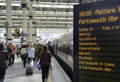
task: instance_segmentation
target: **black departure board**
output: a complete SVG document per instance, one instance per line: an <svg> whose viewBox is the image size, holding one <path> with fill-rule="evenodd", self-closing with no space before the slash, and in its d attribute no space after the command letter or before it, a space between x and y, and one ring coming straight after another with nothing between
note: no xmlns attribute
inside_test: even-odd
<svg viewBox="0 0 120 82"><path fill-rule="evenodd" d="M74 7L74 53L73 57L74 63L74 72L73 79L74 77L74 82L120 82L120 1L118 0L104 0L106 1L102 1L91 3L82 4L76 5Z"/></svg>

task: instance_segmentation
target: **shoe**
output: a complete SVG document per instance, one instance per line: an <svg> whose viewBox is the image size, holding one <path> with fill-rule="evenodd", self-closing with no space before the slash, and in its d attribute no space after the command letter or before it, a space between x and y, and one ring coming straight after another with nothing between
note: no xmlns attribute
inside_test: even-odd
<svg viewBox="0 0 120 82"><path fill-rule="evenodd" d="M48 82L46 78L44 82Z"/></svg>
<svg viewBox="0 0 120 82"><path fill-rule="evenodd" d="M53 70L52 66L50 66L50 70Z"/></svg>

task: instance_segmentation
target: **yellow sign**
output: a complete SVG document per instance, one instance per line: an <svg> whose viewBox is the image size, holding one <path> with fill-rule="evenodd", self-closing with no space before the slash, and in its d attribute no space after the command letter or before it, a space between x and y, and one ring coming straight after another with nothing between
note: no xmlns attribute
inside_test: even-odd
<svg viewBox="0 0 120 82"><path fill-rule="evenodd" d="M18 38L20 35L20 29L16 28L14 31L14 37Z"/></svg>

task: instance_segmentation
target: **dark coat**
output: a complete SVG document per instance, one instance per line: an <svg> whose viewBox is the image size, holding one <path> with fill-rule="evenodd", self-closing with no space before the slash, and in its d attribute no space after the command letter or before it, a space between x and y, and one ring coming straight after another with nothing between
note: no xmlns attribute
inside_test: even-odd
<svg viewBox="0 0 120 82"><path fill-rule="evenodd" d="M40 63L43 64L50 64L51 62L51 57L50 52L41 52L40 55Z"/></svg>
<svg viewBox="0 0 120 82"><path fill-rule="evenodd" d="M0 51L0 69L6 69L7 67L7 61L9 53L7 51L1 50Z"/></svg>

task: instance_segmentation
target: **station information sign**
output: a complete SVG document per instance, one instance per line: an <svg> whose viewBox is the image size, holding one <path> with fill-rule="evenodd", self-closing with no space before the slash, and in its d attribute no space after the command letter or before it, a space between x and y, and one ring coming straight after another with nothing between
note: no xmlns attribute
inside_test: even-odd
<svg viewBox="0 0 120 82"><path fill-rule="evenodd" d="M74 51L73 59L74 63L74 70L73 68L74 73L73 76L74 82L120 82L120 1L118 0L105 0L107 1L102 1L91 3L90 3L75 5L74 8Z"/></svg>

